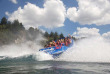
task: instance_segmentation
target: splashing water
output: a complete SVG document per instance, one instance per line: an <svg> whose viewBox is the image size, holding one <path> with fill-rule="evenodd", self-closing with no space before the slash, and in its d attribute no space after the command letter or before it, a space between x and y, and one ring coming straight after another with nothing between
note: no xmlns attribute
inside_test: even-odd
<svg viewBox="0 0 110 74"><path fill-rule="evenodd" d="M42 61L49 60L53 60L53 59L52 55L50 55L44 52L37 52L36 54L36 58L35 56L36 60Z"/></svg>
<svg viewBox="0 0 110 74"><path fill-rule="evenodd" d="M33 46L32 47L27 45L30 43L27 43L19 45L12 44L12 45L5 46L0 48L1 49L0 52L0 56L10 57L11 58L16 58L20 57L25 56L33 55L35 60L42 61L49 60L64 61L79 62L110 62L110 43L106 41L103 37L97 36L99 37L94 37L82 39L75 42L74 45L65 52L58 58L57 59L53 59L52 56L43 52L41 52L38 50L42 47L38 45L35 45L35 44L31 42ZM2 57L0 60L4 59L4 57Z"/></svg>
<svg viewBox="0 0 110 74"><path fill-rule="evenodd" d="M106 41L103 37L99 36L95 37L87 38L77 41L77 43L76 41L74 45L63 54L61 56L58 60L77 62L110 62L110 43Z"/></svg>
<svg viewBox="0 0 110 74"><path fill-rule="evenodd" d="M50 55L43 52L39 52L39 49L43 48L42 47L40 43L41 40L45 40L44 39L43 37L39 35L39 39L38 37L34 42L30 41L27 41L23 43L18 44L14 44L6 45L0 47L0 60L3 60L8 57L9 58L14 58L12 59L17 58L21 58L25 57L26 58L31 55L32 55L34 60L42 61L45 60L49 60L53 58L50 56Z"/></svg>
<svg viewBox="0 0 110 74"><path fill-rule="evenodd" d="M110 44L109 40L106 39L108 38L105 38L98 33L100 31L98 30L93 28L93 29L84 28L80 28L80 30L78 27L78 32L75 33L78 34L81 36L83 35L84 37L86 34L86 38L82 39L80 39L74 42L74 45L65 52L58 58L57 59L53 59L52 56L43 52L38 51L43 47L38 43L40 43L39 40L42 40L42 37L38 37L40 38L35 42L30 42L28 41L24 43L16 45L17 44L13 44L0 47L0 60L2 60L6 58L4 57L15 58L33 55L33 59L40 61L50 60L59 61L63 61L80 62L110 62Z"/></svg>
<svg viewBox="0 0 110 74"><path fill-rule="evenodd" d="M47 54L43 52L39 52L40 47L41 48L39 45L33 46L35 45L31 46L34 48L32 48L26 44L17 45L13 44L12 45L8 45L0 48L1 49L0 52L0 60L2 60L6 58L4 57L13 58L18 58L23 57L27 57L31 55L33 55L33 59L40 61L47 60L51 60L52 59L51 55Z"/></svg>

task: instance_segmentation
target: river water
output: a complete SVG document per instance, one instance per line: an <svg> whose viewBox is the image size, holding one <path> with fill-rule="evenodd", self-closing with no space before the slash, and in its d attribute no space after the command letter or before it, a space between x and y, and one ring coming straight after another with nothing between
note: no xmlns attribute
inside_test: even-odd
<svg viewBox="0 0 110 74"><path fill-rule="evenodd" d="M32 60L32 56L30 56L26 58L18 58L10 59L8 58L0 61L0 74L110 74L110 63L96 63L94 62L95 63L85 62L73 62L59 61L55 61L49 60L51 61L47 60L49 61L37 61L33 59Z"/></svg>

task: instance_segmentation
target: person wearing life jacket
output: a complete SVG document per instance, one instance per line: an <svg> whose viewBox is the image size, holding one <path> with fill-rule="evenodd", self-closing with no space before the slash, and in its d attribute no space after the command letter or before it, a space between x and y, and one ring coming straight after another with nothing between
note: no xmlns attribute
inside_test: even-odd
<svg viewBox="0 0 110 74"><path fill-rule="evenodd" d="M51 47L51 43L49 43L48 47Z"/></svg>
<svg viewBox="0 0 110 74"><path fill-rule="evenodd" d="M57 45L55 49L56 50L57 49L61 49L62 45L61 40L59 40L57 41Z"/></svg>
<svg viewBox="0 0 110 74"><path fill-rule="evenodd" d="M69 39L72 39L72 36L69 34L68 33Z"/></svg>
<svg viewBox="0 0 110 74"><path fill-rule="evenodd" d="M60 41L60 45L58 46L62 47L63 41L62 43L62 38Z"/></svg>
<svg viewBox="0 0 110 74"><path fill-rule="evenodd" d="M68 44L66 40L65 42L65 46L68 46Z"/></svg>
<svg viewBox="0 0 110 74"><path fill-rule="evenodd" d="M68 46L67 38L65 36L64 42L65 46Z"/></svg>
<svg viewBox="0 0 110 74"><path fill-rule="evenodd" d="M61 45L60 44L59 40L57 40L57 46Z"/></svg>
<svg viewBox="0 0 110 74"><path fill-rule="evenodd" d="M59 44L59 46L62 47L62 43L60 39Z"/></svg>
<svg viewBox="0 0 110 74"><path fill-rule="evenodd" d="M68 36L67 41L67 43L70 44L71 42L70 38Z"/></svg>
<svg viewBox="0 0 110 74"><path fill-rule="evenodd" d="M53 46L57 46L56 42L55 41L51 41L53 42Z"/></svg>

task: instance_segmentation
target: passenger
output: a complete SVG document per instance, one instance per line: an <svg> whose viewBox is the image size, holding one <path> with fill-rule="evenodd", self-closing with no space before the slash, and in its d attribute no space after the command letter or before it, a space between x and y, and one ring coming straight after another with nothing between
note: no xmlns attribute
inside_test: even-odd
<svg viewBox="0 0 110 74"><path fill-rule="evenodd" d="M61 43L64 47L64 41L61 41Z"/></svg>
<svg viewBox="0 0 110 74"><path fill-rule="evenodd" d="M51 45L54 46L53 40L52 39Z"/></svg>
<svg viewBox="0 0 110 74"><path fill-rule="evenodd" d="M67 46L68 46L67 40L66 36L64 42L66 47Z"/></svg>
<svg viewBox="0 0 110 74"><path fill-rule="evenodd" d="M51 41L48 46L49 47L53 46L51 44Z"/></svg>
<svg viewBox="0 0 110 74"><path fill-rule="evenodd" d="M61 40L59 40L57 41L57 45L55 49L56 50L57 49L61 49L62 45Z"/></svg>
<svg viewBox="0 0 110 74"><path fill-rule="evenodd" d="M71 42L70 38L68 36L67 41L67 43L70 44Z"/></svg>
<svg viewBox="0 0 110 74"><path fill-rule="evenodd" d="M56 42L55 44L54 42L54 46L57 46Z"/></svg>
<svg viewBox="0 0 110 74"><path fill-rule="evenodd" d="M69 33L68 35L71 40L72 38L72 37Z"/></svg>
<svg viewBox="0 0 110 74"><path fill-rule="evenodd" d="M61 42L64 43L64 39L62 39Z"/></svg>
<svg viewBox="0 0 110 74"><path fill-rule="evenodd" d="M62 40L58 41L60 42L60 45L58 46L62 46Z"/></svg>
<svg viewBox="0 0 110 74"><path fill-rule="evenodd" d="M53 42L53 46L57 46L56 42L55 41L51 41Z"/></svg>
<svg viewBox="0 0 110 74"><path fill-rule="evenodd" d="M59 43L61 43L61 40L59 38Z"/></svg>
<svg viewBox="0 0 110 74"><path fill-rule="evenodd" d="M59 46L62 46L62 43L60 39L59 42Z"/></svg>
<svg viewBox="0 0 110 74"><path fill-rule="evenodd" d="M59 40L58 39L56 44L57 44L58 47L60 44Z"/></svg>
<svg viewBox="0 0 110 74"><path fill-rule="evenodd" d="M56 41L58 42L53 41L48 44L47 46L45 45L44 47L49 47L56 46L54 47L58 46L62 47L62 45L68 46L71 42L71 35L69 33L69 37L65 37L64 39L60 39Z"/></svg>
<svg viewBox="0 0 110 74"><path fill-rule="evenodd" d="M68 46L68 44L66 40L65 41L65 46Z"/></svg>
<svg viewBox="0 0 110 74"><path fill-rule="evenodd" d="M65 41L67 41L67 37L65 37Z"/></svg>
<svg viewBox="0 0 110 74"><path fill-rule="evenodd" d="M66 46L66 38L65 36L64 43Z"/></svg>

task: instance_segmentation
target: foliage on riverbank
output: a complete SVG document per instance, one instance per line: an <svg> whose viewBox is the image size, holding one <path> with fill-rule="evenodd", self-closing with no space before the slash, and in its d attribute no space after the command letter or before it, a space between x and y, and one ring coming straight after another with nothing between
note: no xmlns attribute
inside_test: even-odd
<svg viewBox="0 0 110 74"><path fill-rule="evenodd" d="M38 38L39 34L40 34L46 38L47 38L47 42L49 42L53 40L56 40L60 38L64 38L63 34L62 33L60 34L56 33L58 32L53 32L49 33L47 32L43 33L43 32L36 28L30 27L27 31L25 28L22 23L21 24L18 20L14 20L13 22L8 21L4 16L1 20L0 25L0 45L3 45L13 43L19 43L17 44L24 42L28 40L29 41L34 41ZM42 43L46 44L43 42L42 42Z"/></svg>
<svg viewBox="0 0 110 74"><path fill-rule="evenodd" d="M59 34L56 32L51 32L50 34L47 32L45 32L44 36L48 39L48 43L49 42L53 40L55 40L53 41L57 40L61 38L64 38L64 36L61 32L61 34Z"/></svg>
<svg viewBox="0 0 110 74"><path fill-rule="evenodd" d="M25 28L22 23L21 23L17 20L12 21L14 22L7 21L7 20L4 16L1 20L0 25L0 45L8 44L13 43L19 43L27 41L25 40L29 40L33 41L37 38L39 34L43 34L39 29L31 27L27 30Z"/></svg>

